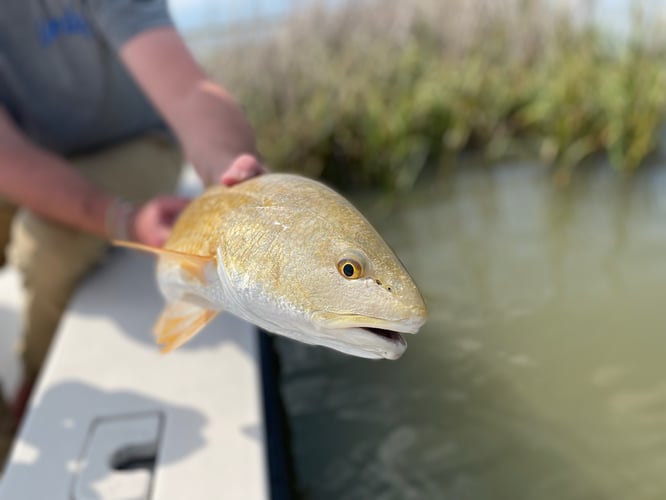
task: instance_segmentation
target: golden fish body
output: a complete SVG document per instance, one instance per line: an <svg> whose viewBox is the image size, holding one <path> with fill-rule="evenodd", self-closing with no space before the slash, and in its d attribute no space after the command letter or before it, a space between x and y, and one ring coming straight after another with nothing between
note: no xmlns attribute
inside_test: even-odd
<svg viewBox="0 0 666 500"><path fill-rule="evenodd" d="M352 355L370 358L398 359L407 346L400 333L416 333L426 319L426 307L417 287L396 256L363 216L345 198L320 183L297 175L267 174L230 187L216 186L208 189L182 212L163 250L159 250L158 283L168 305L154 328L158 339L168 351L188 340L219 312L225 310L268 331L311 344L323 345Z"/></svg>

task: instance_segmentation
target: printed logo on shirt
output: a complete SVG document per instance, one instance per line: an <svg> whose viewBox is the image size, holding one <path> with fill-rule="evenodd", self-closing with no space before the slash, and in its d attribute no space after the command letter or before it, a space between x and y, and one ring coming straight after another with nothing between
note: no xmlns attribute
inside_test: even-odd
<svg viewBox="0 0 666 500"><path fill-rule="evenodd" d="M70 8L66 8L61 16L48 18L39 24L39 38L42 45L47 47L53 44L59 37L76 35L86 37L91 36L91 31L85 18L79 13Z"/></svg>

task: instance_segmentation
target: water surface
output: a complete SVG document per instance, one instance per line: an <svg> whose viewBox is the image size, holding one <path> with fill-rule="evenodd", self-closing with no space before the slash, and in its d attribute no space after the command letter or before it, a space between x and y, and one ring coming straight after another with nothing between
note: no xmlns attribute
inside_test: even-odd
<svg viewBox="0 0 666 500"><path fill-rule="evenodd" d="M629 181L604 168L594 168L575 179L572 189L556 191L542 169L534 165L516 165L486 170L469 168L403 198L388 211L367 197L357 202L401 257L423 291L432 317L420 334L409 339L409 349L398 362L362 360L284 340L277 342L283 365L282 386L289 416L298 485L302 498L321 500L488 500L637 500L666 498L666 326L666 169L652 169Z"/></svg>

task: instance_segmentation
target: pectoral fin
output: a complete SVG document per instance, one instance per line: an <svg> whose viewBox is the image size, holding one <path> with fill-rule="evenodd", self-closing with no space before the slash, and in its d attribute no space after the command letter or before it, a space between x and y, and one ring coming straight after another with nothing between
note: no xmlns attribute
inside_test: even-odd
<svg viewBox="0 0 666 500"><path fill-rule="evenodd" d="M205 273L205 269L207 265L215 261L215 257L211 256L206 256L194 255L177 251L154 247L149 246L127 241L121 241L117 240L112 242L115 245L137 250L153 254L159 257L175 261L185 270L203 283L206 283Z"/></svg>
<svg viewBox="0 0 666 500"><path fill-rule="evenodd" d="M175 302L167 305L158 319L153 330L158 344L162 345L162 353L167 353L187 342L195 335L219 313L219 311L207 309L200 306L186 302Z"/></svg>

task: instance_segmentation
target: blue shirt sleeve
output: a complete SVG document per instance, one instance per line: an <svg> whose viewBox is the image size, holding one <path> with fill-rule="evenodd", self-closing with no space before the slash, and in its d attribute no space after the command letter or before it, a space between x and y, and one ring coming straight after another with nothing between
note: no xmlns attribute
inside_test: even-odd
<svg viewBox="0 0 666 500"><path fill-rule="evenodd" d="M165 0L88 0L91 17L101 34L117 52L129 40L140 33L153 28L174 26Z"/></svg>

